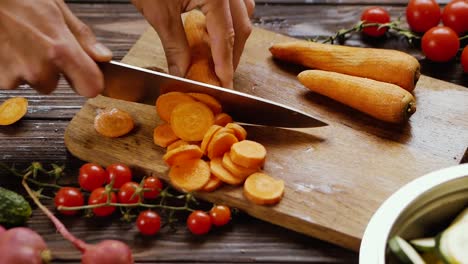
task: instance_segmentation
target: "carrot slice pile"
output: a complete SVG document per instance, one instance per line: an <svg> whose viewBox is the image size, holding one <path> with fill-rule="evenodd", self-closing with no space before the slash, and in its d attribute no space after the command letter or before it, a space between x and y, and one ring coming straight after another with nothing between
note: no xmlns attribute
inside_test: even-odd
<svg viewBox="0 0 468 264"><path fill-rule="evenodd" d="M225 153L222 159L222 164L224 168L225 168L235 176L238 178L244 178L244 179L248 176L260 170L258 169L260 168L249 168L243 167L234 163L231 159L229 153Z"/></svg>
<svg viewBox="0 0 468 264"><path fill-rule="evenodd" d="M212 125L207 131L205 134L201 143L201 149L204 154L208 153L207 152L207 148L213 137L215 133L221 129L223 127L216 125Z"/></svg>
<svg viewBox="0 0 468 264"><path fill-rule="evenodd" d="M214 123L217 125L225 127L228 123L232 123L233 121L232 117L229 115L225 113L219 113L221 114L217 114L214 119Z"/></svg>
<svg viewBox="0 0 468 264"><path fill-rule="evenodd" d="M172 129L170 125L170 124L165 123L158 126L154 129L153 136L153 140L155 144L162 147L166 147L179 139L175 134Z"/></svg>
<svg viewBox="0 0 468 264"><path fill-rule="evenodd" d="M1 104L0 107L0 125L10 125L16 122L22 118L26 113L27 111L28 103L27 99L26 99L22 97L15 97L8 99Z"/></svg>
<svg viewBox="0 0 468 264"><path fill-rule="evenodd" d="M128 113L122 110L115 108L104 110L97 114L94 120L94 127L97 132L102 135L108 137L114 138L122 136L130 132L134 127L134 122L132 116Z"/></svg>
<svg viewBox="0 0 468 264"><path fill-rule="evenodd" d="M244 167L250 168L254 168L262 166L264 162L266 155L266 150L264 146L257 142L248 140L244 140L234 144L233 145L230 152L230 156L233 162Z"/></svg>
<svg viewBox="0 0 468 264"><path fill-rule="evenodd" d="M180 139L176 141L167 146L166 151L167 152L168 152L181 146L185 145L189 145L189 143L183 140Z"/></svg>
<svg viewBox="0 0 468 264"><path fill-rule="evenodd" d="M247 137L247 132L241 125L234 123L229 123L224 126L227 128L232 129L235 135L238 139L240 141L245 140Z"/></svg>
<svg viewBox="0 0 468 264"><path fill-rule="evenodd" d="M207 162L200 159L191 159L186 161L174 164L171 168L169 172L169 177L171 182L174 187L183 191L188 192L199 190L205 186L210 179L211 175L210 168Z"/></svg>
<svg viewBox="0 0 468 264"><path fill-rule="evenodd" d="M249 176L246 180L244 184L244 193L245 197L254 203L261 205L269 205L278 203L281 199L283 195L284 191L284 181L275 179L268 175L264 173L257 172Z"/></svg>
<svg viewBox="0 0 468 264"><path fill-rule="evenodd" d="M227 152L231 149L231 147L234 143L238 142L237 138L231 133L221 132L223 133L218 133L214 135L212 140L211 141L208 146L207 155L209 159L212 159L217 157L221 157Z"/></svg>
<svg viewBox="0 0 468 264"><path fill-rule="evenodd" d="M207 106L202 103L198 102L188 102L177 105L173 110L171 116L171 125L174 132L178 137L184 140L189 141L201 141L208 130L214 123L214 117L212 112Z"/></svg>
<svg viewBox="0 0 468 264"><path fill-rule="evenodd" d="M170 122L172 112L176 106L180 104L180 103L189 102L194 102L194 99L190 96L184 93L180 92L168 92L158 97L156 101L156 110L158 114L161 119L167 122Z"/></svg>
<svg viewBox="0 0 468 264"><path fill-rule="evenodd" d="M242 183L243 183L244 179L243 178L239 178L234 175L225 168L223 167L221 158L215 158L210 161L210 168L212 173L222 181L231 185L238 185Z"/></svg>
<svg viewBox="0 0 468 264"><path fill-rule="evenodd" d="M215 175L211 174L211 176L209 180L201 190L202 191L207 192L211 192L217 189L221 186L222 186L223 182L217 177Z"/></svg>
<svg viewBox="0 0 468 264"><path fill-rule="evenodd" d="M170 166L175 165L173 164L193 159L200 159L203 155L200 148L198 146L194 145L184 145L176 148L167 152L163 157L163 160Z"/></svg>

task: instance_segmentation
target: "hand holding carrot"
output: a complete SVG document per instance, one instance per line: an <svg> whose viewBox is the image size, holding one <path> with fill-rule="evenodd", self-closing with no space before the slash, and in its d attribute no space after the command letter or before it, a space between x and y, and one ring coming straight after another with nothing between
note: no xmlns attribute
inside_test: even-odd
<svg viewBox="0 0 468 264"><path fill-rule="evenodd" d="M184 29L180 14L197 8L201 10L206 17L206 26L216 73L223 87L232 88L233 84L233 74L239 62L246 41L251 32L251 25L249 17L253 14L255 4L253 0L173 0L169 1L161 0L154 0L150 1L140 0L132 0L132 2L145 17L158 33L163 45L165 51L168 64L169 72L174 75L181 76L185 76L191 61L191 56L189 46Z"/></svg>

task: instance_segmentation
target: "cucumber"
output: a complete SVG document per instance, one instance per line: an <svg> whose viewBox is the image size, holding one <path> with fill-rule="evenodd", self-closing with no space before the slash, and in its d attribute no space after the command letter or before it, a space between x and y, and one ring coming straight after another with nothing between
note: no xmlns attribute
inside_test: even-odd
<svg viewBox="0 0 468 264"><path fill-rule="evenodd" d="M410 241L410 244L418 251L422 252L426 252L434 250L436 247L436 239L432 237L430 238L424 238L414 239Z"/></svg>
<svg viewBox="0 0 468 264"><path fill-rule="evenodd" d="M31 215L32 211L29 203L20 195L10 190L0 187L0 224L8 226L15 226L22 225L28 220Z"/></svg>
<svg viewBox="0 0 468 264"><path fill-rule="evenodd" d="M437 248L439 255L444 262L448 264L468 264L468 221L459 221L452 225L440 234L437 240Z"/></svg>
<svg viewBox="0 0 468 264"><path fill-rule="evenodd" d="M394 236L388 243L391 251L398 257L398 259L404 263L413 264L425 264L425 262L413 247L406 241L400 237L398 236Z"/></svg>

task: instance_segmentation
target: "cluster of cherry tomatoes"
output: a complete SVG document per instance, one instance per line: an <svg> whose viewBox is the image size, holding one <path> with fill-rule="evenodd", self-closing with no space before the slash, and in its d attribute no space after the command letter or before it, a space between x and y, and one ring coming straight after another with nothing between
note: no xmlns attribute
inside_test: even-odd
<svg viewBox="0 0 468 264"><path fill-rule="evenodd" d="M442 10L435 0L410 0L406 8L406 19L410 29L414 32L422 34L421 45L422 51L429 60L437 62L446 62L452 60L457 54L460 48L460 42L459 37L468 32L468 0L452 0ZM370 23L390 23L390 15L386 10L380 7L371 7L362 13L361 20ZM384 27L380 28L376 27L368 27L363 29L364 33L370 36L377 37L384 35L388 28ZM461 57L461 61L465 72L468 72L468 48L464 47ZM441 21L443 25L439 25Z"/></svg>
<svg viewBox="0 0 468 264"><path fill-rule="evenodd" d="M111 203L113 205L108 205L92 208L92 211L95 216L102 217L112 215L116 209L116 205L125 205L138 204L144 201L150 201L158 198L163 187L163 184L159 178L152 176L146 177L139 183L132 181L132 172L130 168L123 164L112 164L105 168L93 163L86 163L80 167L78 178L80 188L72 187L63 187L59 189L54 198L55 206L78 207L84 206L85 202L85 197L84 193L90 192L87 201L87 205L99 205ZM231 212L229 207L221 205L215 205L208 213L200 210L193 211L189 216L187 220L187 227L194 234L201 235L209 232L212 225L219 226L227 224L231 218ZM161 218L157 212L153 210L144 210L139 213L136 221L136 225L141 234L148 235L153 235L159 232L161 225ZM74 215L79 212L76 210L59 210L63 215Z"/></svg>

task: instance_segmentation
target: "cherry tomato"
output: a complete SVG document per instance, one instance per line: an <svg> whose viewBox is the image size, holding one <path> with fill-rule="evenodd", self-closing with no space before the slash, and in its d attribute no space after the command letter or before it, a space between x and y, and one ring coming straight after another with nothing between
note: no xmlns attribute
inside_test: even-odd
<svg viewBox="0 0 468 264"><path fill-rule="evenodd" d="M129 182L131 181L132 177L132 173L129 167L123 164L112 164L107 167L106 170L108 172L108 176L107 183L110 183L114 178L114 183L113 187L116 188L120 188L124 183Z"/></svg>
<svg viewBox="0 0 468 264"><path fill-rule="evenodd" d="M187 219L187 226L188 228L193 234L198 235L202 235L207 233L210 231L212 223L210 216L206 213L202 211L198 210L192 212Z"/></svg>
<svg viewBox="0 0 468 264"><path fill-rule="evenodd" d="M372 7L365 9L361 16L361 21L363 21L367 23L386 23L390 22L390 16L388 12L384 9L380 7ZM373 26L371 27L366 27L363 29L363 33L367 35L375 37L379 37L383 35L387 32L388 28L380 28L379 30L377 26Z"/></svg>
<svg viewBox="0 0 468 264"><path fill-rule="evenodd" d="M163 185L159 178L152 176L145 178L143 185L144 188L149 190L144 192L143 197L146 199L154 199L158 197L163 187Z"/></svg>
<svg viewBox="0 0 468 264"><path fill-rule="evenodd" d="M107 177L107 173L101 166L91 163L87 163L80 167L79 172L78 180L81 188L88 191L92 191L97 188L102 187L106 182L108 175Z"/></svg>
<svg viewBox="0 0 468 264"><path fill-rule="evenodd" d="M455 57L458 51L460 44L457 34L452 29L442 26L438 26L440 27L435 27L426 32L423 36L421 44L423 52L429 60L437 62L446 62L450 60Z"/></svg>
<svg viewBox="0 0 468 264"><path fill-rule="evenodd" d="M137 227L140 232L141 233L145 235L153 235L159 232L159 231L161 227L161 219L159 215L155 212L150 210L145 210L147 211L142 211L139 215L136 221Z"/></svg>
<svg viewBox="0 0 468 264"><path fill-rule="evenodd" d="M461 63L463 67L464 72L467 73L468 73L468 46L466 46L463 50L461 57Z"/></svg>
<svg viewBox="0 0 468 264"><path fill-rule="evenodd" d="M407 6L406 11L406 18L409 25L412 30L419 33L425 32L431 28L436 26L440 23L441 13L440 8L435 0L410 0Z"/></svg>
<svg viewBox="0 0 468 264"><path fill-rule="evenodd" d="M465 32L468 32L468 0L453 0L447 4L443 10L442 17L443 24L453 29L456 33L460 35Z"/></svg>
<svg viewBox="0 0 468 264"><path fill-rule="evenodd" d="M61 206L66 206L70 207L75 206L83 206L84 204L84 200L83 196L81 192L78 188L70 187L61 187L55 196L54 201L56 207ZM73 215L77 213L77 211L76 210L72 211L60 210L61 213L65 215Z"/></svg>
<svg viewBox="0 0 468 264"><path fill-rule="evenodd" d="M229 207L221 205L216 205L209 212L213 225L217 226L221 226L225 225L230 222L231 216L231 212Z"/></svg>
<svg viewBox="0 0 468 264"><path fill-rule="evenodd" d="M92 191L89 197L88 202L89 205L101 204L106 203L108 198L104 188L100 187ZM92 209L93 213L97 216L101 217L110 215L114 212L116 208L113 206L102 206L104 207L100 207ZM115 203L117 202L117 198L114 192L111 192L110 201L110 202Z"/></svg>
<svg viewBox="0 0 468 264"><path fill-rule="evenodd" d="M125 204L134 204L139 202L139 197L140 196L135 193L138 187L139 187L138 183L134 182L127 182L119 188L118 194L117 194L119 202Z"/></svg>

